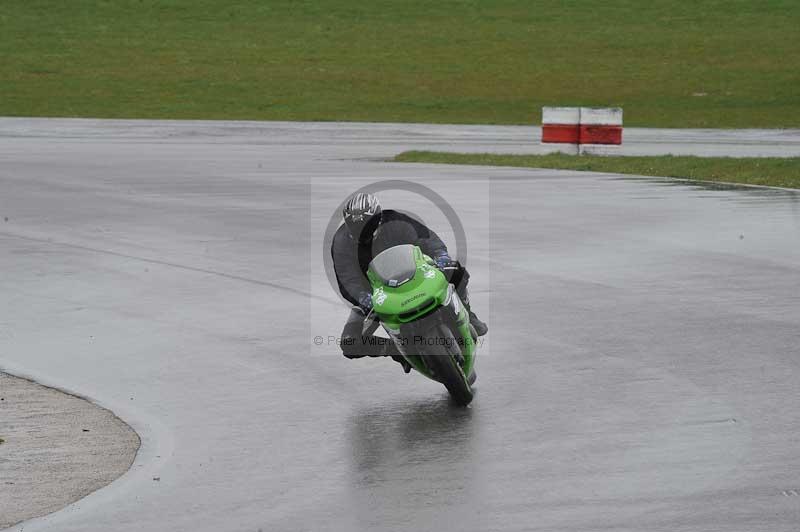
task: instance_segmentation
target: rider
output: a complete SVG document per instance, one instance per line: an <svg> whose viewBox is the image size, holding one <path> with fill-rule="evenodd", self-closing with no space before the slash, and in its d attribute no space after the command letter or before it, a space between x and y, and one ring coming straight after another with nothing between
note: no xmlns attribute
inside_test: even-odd
<svg viewBox="0 0 800 532"><path fill-rule="evenodd" d="M342 332L341 345L344 356L348 358L360 358L366 356L390 356L402 364L407 373L411 368L399 354L391 341L371 335L375 328L366 335L362 332L364 317L372 308L372 292L366 273L370 261L381 252L396 245L411 244L419 246L423 252L434 260L439 268L445 271L469 313L470 322L479 336L485 335L489 328L471 311L467 289L469 275L465 268L449 257L447 247L434 232L418 221L405 214L392 210L382 210L378 199L374 194L356 193L346 203L342 211L344 222L334 234L331 250L337 280L342 296L354 305Z"/></svg>

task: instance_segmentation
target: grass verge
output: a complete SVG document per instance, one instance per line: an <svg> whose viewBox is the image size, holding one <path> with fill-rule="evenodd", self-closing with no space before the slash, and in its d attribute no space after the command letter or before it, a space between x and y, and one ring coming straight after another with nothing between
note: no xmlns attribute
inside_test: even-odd
<svg viewBox="0 0 800 532"><path fill-rule="evenodd" d="M497 0L285 0L225 2L221 0L4 0L0 12L0 116L70 116L120 118L178 118L524 124L538 123L542 105L623 106L627 126L696 127L800 127L800 69L795 58L800 57L800 3L796 0L650 0L561 1Z"/></svg>
<svg viewBox="0 0 800 532"><path fill-rule="evenodd" d="M800 158L744 158L677 156L643 156L639 157L617 156L574 156L561 154L533 155L467 154L419 151L407 151L394 157L395 162L408 162L543 168L602 172L647 176L670 177L707 181L716 181L800 189Z"/></svg>

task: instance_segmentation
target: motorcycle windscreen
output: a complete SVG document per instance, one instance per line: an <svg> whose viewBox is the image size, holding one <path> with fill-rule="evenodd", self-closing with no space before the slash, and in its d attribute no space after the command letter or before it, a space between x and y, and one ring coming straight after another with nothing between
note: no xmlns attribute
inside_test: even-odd
<svg viewBox="0 0 800 532"><path fill-rule="evenodd" d="M395 246L385 250L376 256L370 263L369 268L386 285L390 287L395 287L399 286L413 278L416 272L417 265L414 256L414 250L415 246L411 244L404 244Z"/></svg>

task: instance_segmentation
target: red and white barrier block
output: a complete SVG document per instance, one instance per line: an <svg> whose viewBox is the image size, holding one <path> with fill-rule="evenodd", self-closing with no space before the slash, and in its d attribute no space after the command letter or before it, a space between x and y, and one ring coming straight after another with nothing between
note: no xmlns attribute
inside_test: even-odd
<svg viewBox="0 0 800 532"><path fill-rule="evenodd" d="M556 150L571 153L595 153L600 154L608 152L607 148L618 147L622 142L622 108L550 107L543 107L542 112L542 143L559 145Z"/></svg>
<svg viewBox="0 0 800 532"><path fill-rule="evenodd" d="M579 144L580 130L580 108L572 107L543 107L542 112L542 143L569 144Z"/></svg>

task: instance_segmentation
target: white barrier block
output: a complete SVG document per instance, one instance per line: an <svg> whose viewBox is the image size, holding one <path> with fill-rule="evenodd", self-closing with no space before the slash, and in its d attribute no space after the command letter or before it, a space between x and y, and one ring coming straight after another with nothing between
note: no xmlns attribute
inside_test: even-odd
<svg viewBox="0 0 800 532"><path fill-rule="evenodd" d="M565 125L572 124L580 124L580 108L574 107L542 107L542 124L561 124Z"/></svg>
<svg viewBox="0 0 800 532"><path fill-rule="evenodd" d="M607 125L622 126L623 111L622 108L594 108L582 107L580 110L580 125Z"/></svg>

